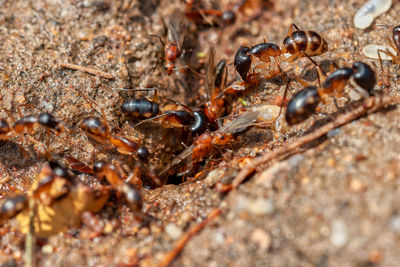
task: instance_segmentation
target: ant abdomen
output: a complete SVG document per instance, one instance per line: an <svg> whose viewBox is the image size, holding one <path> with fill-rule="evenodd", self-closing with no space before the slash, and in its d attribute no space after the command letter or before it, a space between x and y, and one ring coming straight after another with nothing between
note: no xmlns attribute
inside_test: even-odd
<svg viewBox="0 0 400 267"><path fill-rule="evenodd" d="M299 53L305 53L309 56L313 56L320 55L328 51L328 47L326 41L317 33L313 31L305 31L299 30L294 32L290 35L285 38L283 42L284 49L283 47L284 52L287 52L293 55Z"/></svg>
<svg viewBox="0 0 400 267"><path fill-rule="evenodd" d="M301 122L307 119L310 115L314 113L319 103L320 99L318 92L317 87L313 86L309 86L300 91L293 95L292 99L288 103L285 117L288 124L293 125Z"/></svg>
<svg viewBox="0 0 400 267"><path fill-rule="evenodd" d="M122 111L127 115L135 117L139 119L147 119L155 116L159 114L160 109L158 104L154 102L148 100L144 98L140 98L138 99L133 99L127 100L123 103L122 107Z"/></svg>

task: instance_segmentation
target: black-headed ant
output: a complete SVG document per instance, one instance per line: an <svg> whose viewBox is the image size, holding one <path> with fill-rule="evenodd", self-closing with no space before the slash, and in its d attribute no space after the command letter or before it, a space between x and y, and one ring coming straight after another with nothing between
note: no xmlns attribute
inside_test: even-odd
<svg viewBox="0 0 400 267"><path fill-rule="evenodd" d="M293 125L304 121L314 113L320 101L324 99L327 96L332 96L337 97L343 95L343 91L350 78L353 77L355 82L362 88L368 91L369 95L373 95L373 89L376 83L375 72L366 64L362 62L355 62L351 68L341 68L331 73L323 83L321 87L309 86L293 95L287 106L285 118L288 124Z"/></svg>
<svg viewBox="0 0 400 267"><path fill-rule="evenodd" d="M22 138L24 134L28 135L30 141L37 143L39 142L32 137L31 136L39 125L46 127L48 139L47 140L47 146L49 145L50 137L50 130L53 130L57 136L64 132L65 128L64 123L58 120L50 113L44 112L37 116L31 115L26 116L14 122L14 123L11 127L6 120L2 119L0 121L0 140L7 140L11 138L16 136ZM26 153L22 147L18 145L23 154L27 157ZM46 151L46 157L50 156L49 155L49 151ZM8 110L7 113L11 113Z"/></svg>
<svg viewBox="0 0 400 267"><path fill-rule="evenodd" d="M136 142L128 138L111 134L110 128L105 124L97 117L88 117L81 122L81 127L87 135L89 137L97 142L107 146L115 147L119 153L131 156L135 155L136 152L137 157L142 160L146 160L144 157L149 154L146 148L141 146Z"/></svg>
<svg viewBox="0 0 400 267"><path fill-rule="evenodd" d="M154 95L153 102L144 98L126 100L122 106L122 111L128 116L143 120L133 126L135 127L149 121L156 120L161 120L161 123L164 128L178 127L176 128L186 127L194 134L200 134L206 130L207 126L207 117L201 110L195 111L185 105L170 99L166 99L172 103L165 105L162 109L157 102L158 101L157 92ZM147 89L134 89L137 90L158 90L153 88Z"/></svg>
<svg viewBox="0 0 400 267"><path fill-rule="evenodd" d="M100 107L103 120L102 120L97 117L91 116L83 120L80 126L87 136L97 142L106 146L116 148L119 153L127 155L131 157L135 155L142 160L147 160L142 157L148 154L147 149L136 142L128 138L117 135L111 133L111 129L107 122L106 116L104 110ZM83 97L91 104L97 105L94 100L82 94Z"/></svg>

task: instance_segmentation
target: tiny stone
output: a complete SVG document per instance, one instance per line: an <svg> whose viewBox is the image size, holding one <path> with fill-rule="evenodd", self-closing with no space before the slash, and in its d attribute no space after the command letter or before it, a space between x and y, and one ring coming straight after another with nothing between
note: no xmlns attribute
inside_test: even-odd
<svg viewBox="0 0 400 267"><path fill-rule="evenodd" d="M258 198L258 199L252 201L248 201L248 204L247 209L252 213L256 215L269 215L273 213L275 209L273 202L269 199Z"/></svg>
<svg viewBox="0 0 400 267"><path fill-rule="evenodd" d="M171 223L166 226L165 230L169 236L170 238L174 239L178 239L182 234L182 229L178 227L174 224Z"/></svg>
<svg viewBox="0 0 400 267"><path fill-rule="evenodd" d="M42 249L41 249L44 254L50 254L54 252L53 246L49 244L47 244L43 246Z"/></svg>
<svg viewBox="0 0 400 267"><path fill-rule="evenodd" d="M332 244L333 245L337 247L342 247L346 244L348 240L348 236L346 224L342 221L340 220L336 220L332 222L331 229L331 235L330 239Z"/></svg>
<svg viewBox="0 0 400 267"><path fill-rule="evenodd" d="M396 232L398 234L400 234L400 216L396 216L398 215L394 216L390 219L390 228Z"/></svg>
<svg viewBox="0 0 400 267"><path fill-rule="evenodd" d="M254 230L251 235L251 241L255 243L258 246L261 251L266 251L270 248L271 244L271 238L268 233L266 233L263 229L259 228L258 228Z"/></svg>

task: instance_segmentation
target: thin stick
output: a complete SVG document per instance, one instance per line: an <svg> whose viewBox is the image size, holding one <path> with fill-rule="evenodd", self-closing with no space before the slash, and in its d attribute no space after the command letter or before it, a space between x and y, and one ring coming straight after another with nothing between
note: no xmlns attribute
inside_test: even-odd
<svg viewBox="0 0 400 267"><path fill-rule="evenodd" d="M29 231L26 236L25 245L25 267L32 267L34 266L33 259L33 254L35 247L35 233L34 224L35 204L33 199L32 198L29 202Z"/></svg>
<svg viewBox="0 0 400 267"><path fill-rule="evenodd" d="M85 72L102 77L108 79L114 79L116 78L112 75L108 73L95 69L78 65L69 63L61 63L59 64L60 68L66 68L75 70L79 70Z"/></svg>
<svg viewBox="0 0 400 267"><path fill-rule="evenodd" d="M363 102L364 103L345 114L340 115L333 121L324 125L313 132L300 138L294 142L279 149L263 155L252 160L241 170L232 183L232 189L238 187L251 173L255 172L257 167L261 165L269 162L283 155L294 152L298 148L317 139L332 130L346 124L367 114L373 113L382 108L400 103L400 97L388 96L379 96L375 97L371 97Z"/></svg>
<svg viewBox="0 0 400 267"><path fill-rule="evenodd" d="M188 231L179 239L175 245L175 247L165 255L163 259L159 262L158 267L166 267L170 265L176 257L182 250L186 244L190 239L204 228L215 219L221 215L222 211L222 210L217 208L210 212L206 218L201 222L198 224L194 226Z"/></svg>

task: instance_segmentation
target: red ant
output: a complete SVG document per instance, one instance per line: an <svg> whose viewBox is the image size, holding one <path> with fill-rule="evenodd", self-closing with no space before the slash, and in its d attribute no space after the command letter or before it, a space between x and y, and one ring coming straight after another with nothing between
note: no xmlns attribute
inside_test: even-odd
<svg viewBox="0 0 400 267"><path fill-rule="evenodd" d="M198 137L192 145L188 147L182 152L174 159L172 160L170 164L160 172L160 176L166 174L171 168L190 156L192 163L200 162L205 157L211 153L215 147L223 146L233 142L235 135L243 131L253 123L257 118L260 112L256 111L248 111L237 118L226 124L214 132L207 131Z"/></svg>
<svg viewBox="0 0 400 267"><path fill-rule="evenodd" d="M221 88L225 87L227 76L226 60L222 60L215 66L215 48L211 46L208 53L208 57L206 69L206 84L207 94L209 101L206 102L204 106L204 112L208 119L210 123L215 123L216 119L221 117L225 114L226 110L226 104L224 100L218 97L221 92Z"/></svg>

